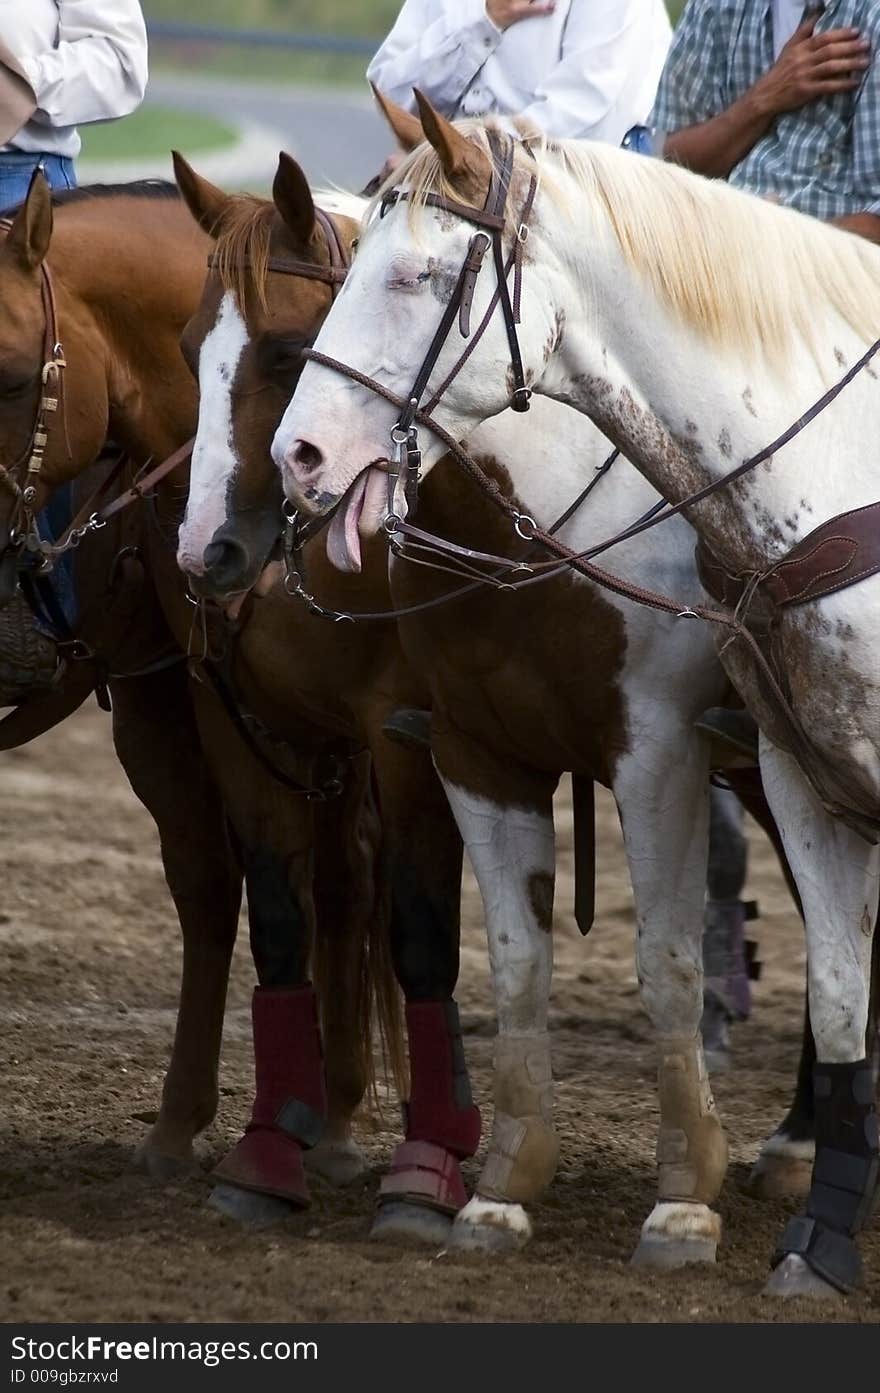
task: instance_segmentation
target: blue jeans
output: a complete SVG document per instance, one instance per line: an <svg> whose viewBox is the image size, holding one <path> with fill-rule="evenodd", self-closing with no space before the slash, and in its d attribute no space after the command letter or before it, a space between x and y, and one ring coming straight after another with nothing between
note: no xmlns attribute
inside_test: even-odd
<svg viewBox="0 0 880 1393"><path fill-rule="evenodd" d="M0 212L11 210L23 201L27 193L32 175L37 167L42 168L52 190L57 191L76 187L76 178L73 160L68 157L26 152L0 152Z"/></svg>

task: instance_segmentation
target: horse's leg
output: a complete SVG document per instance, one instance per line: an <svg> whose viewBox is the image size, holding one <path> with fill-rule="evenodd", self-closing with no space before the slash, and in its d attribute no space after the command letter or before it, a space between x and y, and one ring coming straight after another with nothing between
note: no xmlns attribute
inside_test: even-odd
<svg viewBox="0 0 880 1393"><path fill-rule="evenodd" d="M377 735L372 741L382 817L386 873L391 895L391 943L395 973L404 995L409 1054L409 1094L404 1108L405 1140L397 1146L381 1187L379 1208L371 1233L375 1239L443 1244L448 1238L453 1216L467 1200L459 1162L475 1153L480 1140L480 1114L472 1099L454 993L458 975L462 849L461 838L428 752L404 749Z"/></svg>
<svg viewBox="0 0 880 1393"><path fill-rule="evenodd" d="M523 1205L538 1196L554 1177L559 1147L552 1120L552 1080L547 1017L552 961L552 914L555 862L552 798L555 780L496 761L488 751L442 727L435 714L433 742L441 776L480 888L485 913L498 1028L494 1066L495 1115L487 1155L474 1195L456 1217L450 1239L452 1247L481 1251L508 1251L528 1241L532 1228Z"/></svg>
<svg viewBox="0 0 880 1393"><path fill-rule="evenodd" d="M140 1164L161 1180L193 1164L192 1137L212 1121L218 1102L217 1068L230 959L236 933L241 895L241 877L228 840L221 799L206 765L193 716L189 682L182 665L148 676L112 683L114 741L119 758L134 791L156 822L167 883L176 905L183 937L183 966L176 1032L158 1116L137 1154Z"/></svg>
<svg viewBox="0 0 880 1393"><path fill-rule="evenodd" d="M652 732L633 752L619 756L611 784L617 801L634 894L638 928L637 961L642 1000L658 1037L660 1122L657 1148L659 1197L645 1224L633 1261L664 1268L692 1261L715 1261L721 1221L710 1207L719 1193L726 1169L727 1147L715 1109L705 1065L699 1029L702 1010L702 928L706 878L708 787L705 750L675 714L648 702L639 710L633 697L630 710L634 726Z"/></svg>
<svg viewBox="0 0 880 1393"><path fill-rule="evenodd" d="M786 1116L763 1145L746 1184L749 1193L758 1198L776 1198L793 1195L805 1195L809 1190L815 1146L813 1084L815 1048L809 1017L809 1005L805 995L801 1050L794 1095ZM727 771L726 776L740 800L770 840L799 915L803 917L799 893L788 862L782 840L763 791L759 769L745 768Z"/></svg>
<svg viewBox="0 0 880 1393"><path fill-rule="evenodd" d="M199 687L195 704L201 738L222 796L246 882L251 946L258 982L251 999L256 1091L250 1121L241 1139L213 1170L219 1183L210 1197L213 1208L252 1226L264 1226L310 1203L302 1152L318 1142L326 1119L327 1103L317 997L309 976L314 929L314 913L311 895L313 830L310 803L281 786L248 750L211 691Z"/></svg>
<svg viewBox="0 0 880 1393"><path fill-rule="evenodd" d="M869 1013L872 942L877 913L880 852L824 811L795 760L761 737L761 769L767 800L782 831L788 859L800 891L806 921L810 1015L818 1055L814 1073L816 1153L805 1213L790 1221L781 1237L767 1290L778 1295L810 1295L827 1298L861 1286L861 1263L855 1240L869 1213L876 1188L880 1151L871 1065L865 1052Z"/></svg>
<svg viewBox="0 0 880 1393"><path fill-rule="evenodd" d="M729 1030L730 1020L744 1017L746 1003L732 999L731 979L742 975L747 993L744 933L744 908L741 897L746 875L747 844L743 829L743 806L733 792L713 786L710 790L709 852L703 946L704 974L704 1005L701 1030L707 1065L713 1073L729 1069L732 1063Z"/></svg>

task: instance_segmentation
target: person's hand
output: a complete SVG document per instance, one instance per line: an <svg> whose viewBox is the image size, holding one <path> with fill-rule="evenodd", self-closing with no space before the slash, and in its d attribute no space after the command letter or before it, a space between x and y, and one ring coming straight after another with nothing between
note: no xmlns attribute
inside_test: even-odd
<svg viewBox="0 0 880 1393"><path fill-rule="evenodd" d="M532 4L529 0L486 0L486 11L490 19L498 29L505 30L512 25L524 20L553 14L555 7L554 0L535 0Z"/></svg>
<svg viewBox="0 0 880 1393"><path fill-rule="evenodd" d="M796 109L812 101L855 89L871 62L869 41L861 37L859 29L839 28L816 34L814 30L819 14L814 11L803 21L782 50L775 64L755 85L752 92L765 111L774 115Z"/></svg>

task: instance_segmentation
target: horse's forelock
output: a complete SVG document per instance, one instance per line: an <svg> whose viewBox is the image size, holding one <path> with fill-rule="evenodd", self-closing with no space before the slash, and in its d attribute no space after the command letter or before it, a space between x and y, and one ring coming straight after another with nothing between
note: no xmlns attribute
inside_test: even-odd
<svg viewBox="0 0 880 1393"><path fill-rule="evenodd" d="M276 210L273 201L249 195L230 196L217 230L214 263L224 289L235 296L240 309L244 313L248 288L256 293L261 309L267 310L267 286L272 228Z"/></svg>

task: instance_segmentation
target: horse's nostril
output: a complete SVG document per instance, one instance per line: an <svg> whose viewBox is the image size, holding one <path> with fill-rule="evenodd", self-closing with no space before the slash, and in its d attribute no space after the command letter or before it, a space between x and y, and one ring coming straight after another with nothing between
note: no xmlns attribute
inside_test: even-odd
<svg viewBox="0 0 880 1393"><path fill-rule="evenodd" d="M324 457L320 449L309 440L299 439L296 443L293 455L293 459L301 474L306 476L314 473L322 466Z"/></svg>
<svg viewBox="0 0 880 1393"><path fill-rule="evenodd" d="M231 538L211 541L206 547L204 553L205 575L214 583L220 585L225 583L233 584L243 576L248 566L248 553L241 543Z"/></svg>

